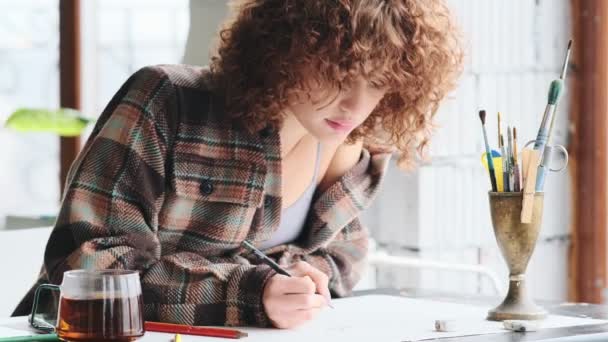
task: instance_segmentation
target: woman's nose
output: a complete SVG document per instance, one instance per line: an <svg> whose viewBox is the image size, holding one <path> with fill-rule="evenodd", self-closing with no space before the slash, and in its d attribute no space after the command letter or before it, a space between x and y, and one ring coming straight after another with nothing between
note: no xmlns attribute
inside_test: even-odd
<svg viewBox="0 0 608 342"><path fill-rule="evenodd" d="M339 106L342 111L351 113L355 114L365 109L365 106L367 95L364 90L365 88L358 85L354 85L346 89L343 89L340 96Z"/></svg>

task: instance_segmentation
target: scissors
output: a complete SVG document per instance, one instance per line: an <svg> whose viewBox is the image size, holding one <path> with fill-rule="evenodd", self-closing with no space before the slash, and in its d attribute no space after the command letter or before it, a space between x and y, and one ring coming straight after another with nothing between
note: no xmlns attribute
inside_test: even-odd
<svg viewBox="0 0 608 342"><path fill-rule="evenodd" d="M544 150L542 153L542 157L538 169L535 189L538 192L543 191L543 188L546 174L548 171L553 172L560 172L564 170L567 166L569 161L569 155L566 149L563 145L548 145L548 144L544 146ZM561 166L556 168L552 167L553 158L556 153L562 156L563 162ZM532 144L538 145L538 140L531 140L525 144L524 148Z"/></svg>

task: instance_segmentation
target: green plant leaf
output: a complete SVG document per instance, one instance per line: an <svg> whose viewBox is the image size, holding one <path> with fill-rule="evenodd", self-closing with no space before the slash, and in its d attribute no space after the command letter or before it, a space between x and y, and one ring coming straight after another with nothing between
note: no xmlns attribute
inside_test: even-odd
<svg viewBox="0 0 608 342"><path fill-rule="evenodd" d="M55 133L61 136L77 136L81 134L84 129L92 120L84 117L79 111L66 108L55 110L28 108L20 108L10 115L5 124L6 127L22 132L48 132Z"/></svg>

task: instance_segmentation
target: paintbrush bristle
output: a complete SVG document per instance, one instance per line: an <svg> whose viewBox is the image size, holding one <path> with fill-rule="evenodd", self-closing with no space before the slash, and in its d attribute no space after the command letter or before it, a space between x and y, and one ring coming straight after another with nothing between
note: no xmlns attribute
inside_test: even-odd
<svg viewBox="0 0 608 342"><path fill-rule="evenodd" d="M513 127L513 138L516 139L517 139L517 132L516 127Z"/></svg>
<svg viewBox="0 0 608 342"><path fill-rule="evenodd" d="M479 116L481 121L483 125L485 125L486 111L484 110L480 110L479 112Z"/></svg>
<svg viewBox="0 0 608 342"><path fill-rule="evenodd" d="M501 133L500 140L501 146L504 146L504 139L502 134Z"/></svg>
<svg viewBox="0 0 608 342"><path fill-rule="evenodd" d="M570 39L568 44L567 49L570 49L572 44L572 39Z"/></svg>

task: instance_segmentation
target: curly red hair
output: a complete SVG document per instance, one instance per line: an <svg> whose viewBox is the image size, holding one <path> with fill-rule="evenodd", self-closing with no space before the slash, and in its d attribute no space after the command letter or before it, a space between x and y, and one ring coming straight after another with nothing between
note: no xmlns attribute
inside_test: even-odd
<svg viewBox="0 0 608 342"><path fill-rule="evenodd" d="M459 43L460 31L456 29L445 4L440 0L240 0L233 3L234 15L220 32L218 49L211 61L212 74L223 93L227 113L232 117L240 120L253 132L269 125L279 128L283 118L282 110L288 106L288 100L303 94L310 97L310 84L323 84L333 89L339 89L357 76L362 76L389 89L367 120L349 135L350 142L363 138L367 144L395 147L400 153L401 165L409 165L415 158L415 150L422 154L433 129L433 117L441 100L453 87L462 67L462 50Z"/></svg>

